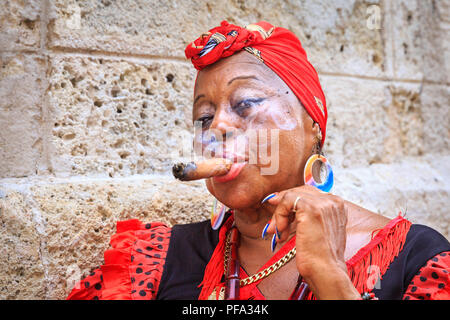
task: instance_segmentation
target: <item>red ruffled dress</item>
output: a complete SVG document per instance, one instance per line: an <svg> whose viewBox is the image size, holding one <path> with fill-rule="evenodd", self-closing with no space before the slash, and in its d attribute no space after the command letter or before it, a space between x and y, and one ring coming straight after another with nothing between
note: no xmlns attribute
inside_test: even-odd
<svg viewBox="0 0 450 320"><path fill-rule="evenodd" d="M117 223L117 233L111 237L110 244L112 248L104 252L104 264L92 272L75 286L67 299L84 300L98 299L109 300L148 300L155 299L165 262L172 229L161 223L142 223L138 220L128 220Z"/></svg>
<svg viewBox="0 0 450 320"><path fill-rule="evenodd" d="M104 265L94 270L74 287L67 299L79 300L98 299L110 300L114 299L129 300L151 300L157 298L171 239L172 229L161 223L143 223L138 220L129 220L117 223L117 233L111 237L111 248L104 253ZM378 277L373 277L374 281L370 280L373 275L367 272L367 263L379 265L379 276L384 275L402 248L411 223L399 216L386 225L367 245L359 250L347 263L349 275L358 291L363 292L377 287L375 283ZM450 299L450 251L442 251L432 257L423 265L417 267L417 272L407 286L402 298L406 300L420 299L424 300L445 299ZM261 300L265 299L255 283L241 288L240 294L241 300L254 299ZM276 261L296 243L289 240L260 270ZM245 270L241 268L241 279L247 276ZM309 299L314 297L310 294Z"/></svg>

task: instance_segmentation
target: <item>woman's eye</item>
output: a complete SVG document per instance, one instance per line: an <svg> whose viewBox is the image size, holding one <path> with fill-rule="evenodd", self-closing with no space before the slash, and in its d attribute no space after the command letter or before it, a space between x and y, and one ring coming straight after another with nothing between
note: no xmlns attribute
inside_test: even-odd
<svg viewBox="0 0 450 320"><path fill-rule="evenodd" d="M233 105L233 110L238 113L239 116L245 116L245 110L246 110L251 107L255 106L261 103L264 99L265 98L256 98L252 99L246 99L239 102L234 106Z"/></svg>
<svg viewBox="0 0 450 320"><path fill-rule="evenodd" d="M208 127L210 124L213 118L213 116L209 115L205 116L203 116L196 120L197 121L201 122L203 128Z"/></svg>

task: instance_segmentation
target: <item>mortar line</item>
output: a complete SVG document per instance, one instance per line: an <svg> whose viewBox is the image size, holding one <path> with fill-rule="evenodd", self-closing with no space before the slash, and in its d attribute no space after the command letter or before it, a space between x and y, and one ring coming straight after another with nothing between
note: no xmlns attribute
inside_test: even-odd
<svg viewBox="0 0 450 320"><path fill-rule="evenodd" d="M81 183L112 183L134 181L171 180L175 181L172 175L166 174L141 174L137 175L133 175L117 177L112 178L108 176L101 177L83 176L55 177L51 177L49 180L49 176L36 176L25 178L10 178L0 179L0 187L21 186L34 185L32 186L41 185L51 185Z"/></svg>
<svg viewBox="0 0 450 320"><path fill-rule="evenodd" d="M124 59L143 60L165 61L186 63L186 64L190 63L187 59L183 57L173 56L165 56L148 54L138 53L132 53L116 52L100 50L79 48L75 48L59 47L58 46L49 48L49 52L52 54L56 54L60 55L69 54L81 56L100 58Z"/></svg>
<svg viewBox="0 0 450 320"><path fill-rule="evenodd" d="M391 23L390 19L387 19L386 14L387 16L388 12L386 0L383 0L381 4L382 8L382 13L380 19L380 37L382 44L383 51L385 62L383 62L382 67L383 71L391 77L394 77L392 62L391 63L392 56L390 56L388 52L390 48L389 43L388 45L389 39L389 31Z"/></svg>
<svg viewBox="0 0 450 320"><path fill-rule="evenodd" d="M6 50L0 49L0 54L23 54L36 55L41 54L40 48L35 49L33 48L26 48L26 49L8 50L8 49Z"/></svg>
<svg viewBox="0 0 450 320"><path fill-rule="evenodd" d="M49 0L45 0L41 2L40 23L40 45L38 50L40 55L43 57L45 69L42 79L43 96L41 102L41 131L42 143L41 156L39 157L39 161L36 165L36 173L38 173L38 166L44 164L50 172L51 165L50 156L48 151L49 141L50 141L49 134L50 129L48 125L49 115L49 104L47 96L47 93L49 89L49 81L48 77L50 67L49 58L47 50L47 40L49 17L49 9L50 5ZM42 214L28 186L25 197L31 208L32 219L34 223L35 230L39 236L40 242L39 252L44 272L44 285L45 299L49 298L51 293L49 268L48 268L50 260L46 244L46 228Z"/></svg>
<svg viewBox="0 0 450 320"><path fill-rule="evenodd" d="M393 19L392 21L393 15L393 2L391 1L389 1L389 7L390 13L389 11L390 25L389 23L390 28L389 29L391 46L392 54L392 68L394 78L397 74L396 65L396 55L394 39L393 28Z"/></svg>
<svg viewBox="0 0 450 320"><path fill-rule="evenodd" d="M42 155L39 164L44 164L47 170L51 173L51 165L50 154L48 149L50 144L51 127L49 125L50 121L50 105L48 99L48 92L50 88L49 74L51 69L47 47L48 40L47 36L48 34L49 12L49 0L41 1L41 17L40 46L39 51L45 62L45 73L42 77L43 94L41 103L42 121L41 119L42 148Z"/></svg>
<svg viewBox="0 0 450 320"><path fill-rule="evenodd" d="M360 75L330 72L322 71L318 71L319 76L321 75L325 76L329 76L347 78L351 78L363 80L379 81L384 82L398 82L403 83L422 84L426 84L439 85L450 86L450 83L423 79L407 79L391 77L380 77Z"/></svg>

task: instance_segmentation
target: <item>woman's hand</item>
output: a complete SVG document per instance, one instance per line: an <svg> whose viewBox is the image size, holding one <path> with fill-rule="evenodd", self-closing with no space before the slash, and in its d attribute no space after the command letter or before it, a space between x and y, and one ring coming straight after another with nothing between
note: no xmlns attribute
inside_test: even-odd
<svg viewBox="0 0 450 320"><path fill-rule="evenodd" d="M320 299L356 299L360 297L347 274L347 269L344 257L346 241L347 210L344 200L337 196L323 192L314 187L305 185L276 193L276 196L268 200L268 203L277 206L267 232L278 233L277 241L282 242L288 239L289 235L292 231L291 225L295 226L296 240L296 262L299 273L308 284L316 297Z"/></svg>

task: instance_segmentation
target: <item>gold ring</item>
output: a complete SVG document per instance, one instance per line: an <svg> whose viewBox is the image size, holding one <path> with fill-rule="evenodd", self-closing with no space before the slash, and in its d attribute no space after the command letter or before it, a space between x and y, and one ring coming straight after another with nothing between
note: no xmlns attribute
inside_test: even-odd
<svg viewBox="0 0 450 320"><path fill-rule="evenodd" d="M300 199L300 196L296 196L298 197L296 198L293 206L293 212L296 212L297 210L296 205L297 207L297 203Z"/></svg>

